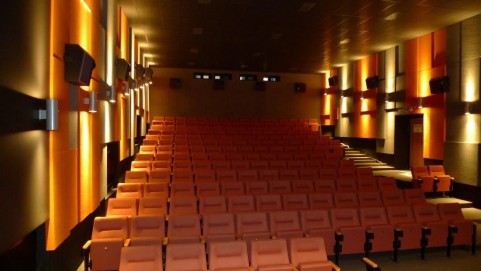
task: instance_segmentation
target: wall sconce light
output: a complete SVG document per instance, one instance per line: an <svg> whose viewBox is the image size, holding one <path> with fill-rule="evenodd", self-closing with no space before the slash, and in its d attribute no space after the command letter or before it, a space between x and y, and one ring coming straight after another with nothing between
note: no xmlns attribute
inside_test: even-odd
<svg viewBox="0 0 481 271"><path fill-rule="evenodd" d="M417 108L420 109L424 108L423 107L423 97L419 97L418 100L418 104Z"/></svg>
<svg viewBox="0 0 481 271"><path fill-rule="evenodd" d="M123 86L123 92L124 96L130 96L130 89L128 83L127 84Z"/></svg>
<svg viewBox="0 0 481 271"><path fill-rule="evenodd" d="M115 103L116 101L116 91L114 87L115 86L110 86L106 83L102 83L101 86L101 95L100 99L103 100L107 101L111 103Z"/></svg>
<svg viewBox="0 0 481 271"><path fill-rule="evenodd" d="M89 92L89 96L88 98L84 98L84 105L88 105L88 112L92 113L96 113L97 111L97 91L94 90Z"/></svg>
<svg viewBox="0 0 481 271"><path fill-rule="evenodd" d="M390 102L390 100L389 93L385 93L385 101L386 103Z"/></svg>
<svg viewBox="0 0 481 271"><path fill-rule="evenodd" d="M144 76L145 71L144 67L140 64L136 64L134 67L135 71L135 79L142 79Z"/></svg>
<svg viewBox="0 0 481 271"><path fill-rule="evenodd" d="M46 109L43 109L39 110L39 119L42 120L46 120L46 130L52 131L53 130L58 130L58 100L56 99L47 99L46 102Z"/></svg>
<svg viewBox="0 0 481 271"><path fill-rule="evenodd" d="M360 93L360 100L364 100L364 94L362 90Z"/></svg>
<svg viewBox="0 0 481 271"><path fill-rule="evenodd" d="M467 115L471 114L471 103L469 102L465 102L465 109L464 114Z"/></svg>

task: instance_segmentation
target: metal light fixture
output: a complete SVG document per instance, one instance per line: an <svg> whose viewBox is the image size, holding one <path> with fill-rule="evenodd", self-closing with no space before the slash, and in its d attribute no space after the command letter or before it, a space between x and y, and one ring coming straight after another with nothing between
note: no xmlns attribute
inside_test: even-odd
<svg viewBox="0 0 481 271"><path fill-rule="evenodd" d="M46 102L46 109L43 109L39 110L39 119L42 120L46 120L46 130L52 131L53 130L58 130L58 100L56 99L47 99Z"/></svg>
<svg viewBox="0 0 481 271"><path fill-rule="evenodd" d="M466 102L465 105L465 109L464 114L467 115L471 114L471 104L470 102Z"/></svg>
<svg viewBox="0 0 481 271"><path fill-rule="evenodd" d="M89 92L89 96L88 98L84 98L84 104L89 106L88 108L88 112L92 113L96 113L97 111L97 91L94 90Z"/></svg>
<svg viewBox="0 0 481 271"><path fill-rule="evenodd" d="M423 97L419 97L418 100L418 104L417 108L420 109L424 108L423 107Z"/></svg>

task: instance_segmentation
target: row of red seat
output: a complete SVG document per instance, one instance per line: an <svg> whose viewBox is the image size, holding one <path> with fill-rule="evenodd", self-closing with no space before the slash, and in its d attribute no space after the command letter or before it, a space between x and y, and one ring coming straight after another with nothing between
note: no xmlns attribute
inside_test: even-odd
<svg viewBox="0 0 481 271"><path fill-rule="evenodd" d="M243 271L272 269L279 270L314 270L323 271L340 270L337 266L328 260L325 252L323 239L318 237L311 238L294 238L289 240L289 250L285 239L253 241L250 253L248 251L246 242L241 240L222 242L212 242L208 250L201 244L197 243L175 244L170 245L166 248L165 259L165 271L206 270L216 271L229 270ZM152 267L147 271L163 271L162 254L160 247L144 246L122 248L120 263L120 270L129 271L146 270L146 266Z"/></svg>
<svg viewBox="0 0 481 271"><path fill-rule="evenodd" d="M369 183L362 186L362 182L354 189L348 189L345 187L337 187L331 182L321 180L313 182L309 180L295 181L283 181L285 180L265 182L267 181L245 182L232 181L219 183L210 181L197 183L187 182L174 182L170 184L166 182L136 183L119 183L116 191L117 197L131 197L136 198L158 196L169 198L180 197L195 197L200 198L208 196L219 196L256 195L279 194L283 195L308 193L317 194L328 194L332 193L339 194L345 194L360 193L360 195L390 191L394 191L399 192L394 179L387 177L379 177L377 182ZM409 191L417 191L415 190L406 190Z"/></svg>

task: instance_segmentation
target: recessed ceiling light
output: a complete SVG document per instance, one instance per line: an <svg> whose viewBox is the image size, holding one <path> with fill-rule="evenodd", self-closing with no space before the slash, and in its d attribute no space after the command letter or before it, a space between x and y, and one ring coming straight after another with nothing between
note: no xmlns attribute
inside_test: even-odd
<svg viewBox="0 0 481 271"><path fill-rule="evenodd" d="M194 27L192 33L195 35L199 35L203 34L203 28L201 27Z"/></svg>
<svg viewBox="0 0 481 271"><path fill-rule="evenodd" d="M398 14L399 13L395 12L386 17L384 19L388 21L392 21L396 19L397 19Z"/></svg>
<svg viewBox="0 0 481 271"><path fill-rule="evenodd" d="M351 40L347 38L342 40L338 43L341 45L348 44L350 41Z"/></svg>
<svg viewBox="0 0 481 271"><path fill-rule="evenodd" d="M303 12L305 13L311 11L317 4L314 2L306 2L302 3L302 4L298 10L298 12Z"/></svg>

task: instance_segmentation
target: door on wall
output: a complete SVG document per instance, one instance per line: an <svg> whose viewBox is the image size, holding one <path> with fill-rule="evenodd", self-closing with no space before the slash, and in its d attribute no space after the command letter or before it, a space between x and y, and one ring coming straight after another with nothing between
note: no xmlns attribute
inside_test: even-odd
<svg viewBox="0 0 481 271"><path fill-rule="evenodd" d="M398 169L408 169L412 166L417 165L423 165L423 114L414 114L412 115L398 115L395 119L395 142L394 155L395 167Z"/></svg>

